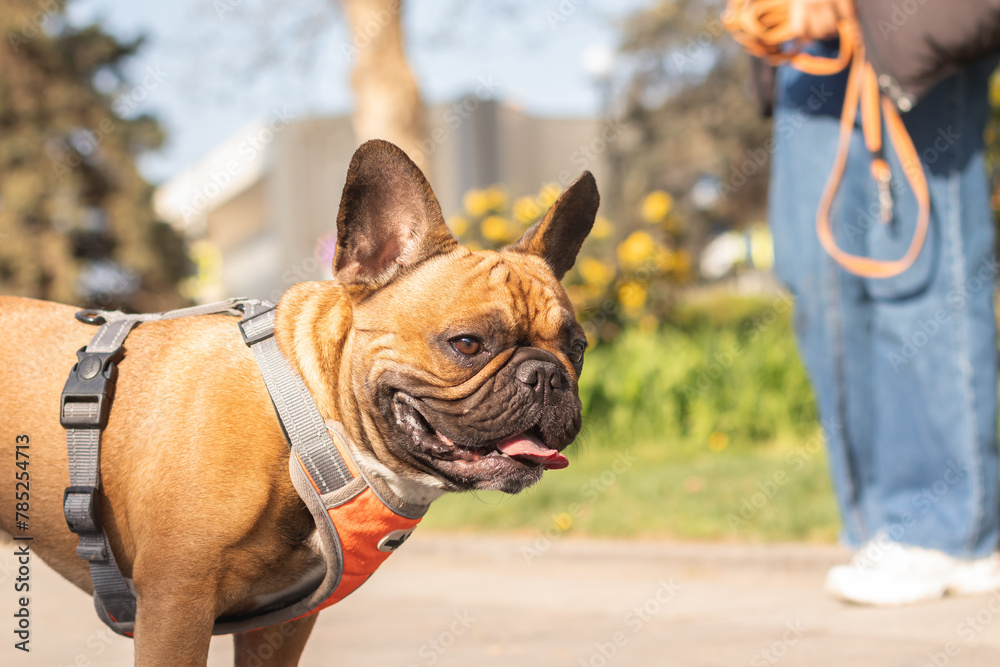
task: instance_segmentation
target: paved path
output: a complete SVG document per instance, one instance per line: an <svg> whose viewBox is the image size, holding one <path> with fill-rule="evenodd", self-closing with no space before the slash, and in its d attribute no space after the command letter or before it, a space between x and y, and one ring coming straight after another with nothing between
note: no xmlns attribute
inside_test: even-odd
<svg viewBox="0 0 1000 667"><path fill-rule="evenodd" d="M836 547L793 545L765 546L677 543L562 540L543 551L531 552L532 538L448 537L419 532L353 597L323 613L304 656L302 666L416 666L591 667L675 665L685 667L750 665L884 667L1000 666L1000 595L965 598L894 610L859 608L828 600L820 591L824 571L847 555ZM111 635L93 615L90 599L37 561L33 564L32 653L27 656L11 647L15 598L6 544L0 563L0 665L57 667L97 665L131 665L131 641ZM231 640L219 637L213 642L210 666L232 665Z"/></svg>

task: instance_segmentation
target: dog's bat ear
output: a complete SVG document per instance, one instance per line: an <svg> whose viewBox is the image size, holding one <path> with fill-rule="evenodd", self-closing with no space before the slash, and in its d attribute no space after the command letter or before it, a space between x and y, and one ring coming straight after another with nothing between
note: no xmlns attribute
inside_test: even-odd
<svg viewBox="0 0 1000 667"><path fill-rule="evenodd" d="M424 175L400 148L387 141L371 140L360 146L351 160L337 218L337 244L333 268L337 280L342 283L380 286L390 281L401 267L412 266L432 256L450 251L458 244L445 224L438 201Z"/></svg>
<svg viewBox="0 0 1000 667"><path fill-rule="evenodd" d="M600 201L595 179L589 171L585 171L557 199L543 218L526 231L520 240L509 246L507 250L540 256L548 263L557 279L561 280L573 265L583 243L593 226Z"/></svg>

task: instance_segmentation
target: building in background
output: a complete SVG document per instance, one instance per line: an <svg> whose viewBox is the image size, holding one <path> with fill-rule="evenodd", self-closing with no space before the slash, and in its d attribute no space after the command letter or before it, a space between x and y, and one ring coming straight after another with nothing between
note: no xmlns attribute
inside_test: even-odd
<svg viewBox="0 0 1000 667"><path fill-rule="evenodd" d="M188 295L201 303L236 295L276 300L284 290L298 281L330 278L338 207L349 161L357 145L348 116L296 119L278 116L242 128L199 161L158 188L154 200L158 215L186 234L199 267L199 275L188 287ZM534 117L491 100L472 95L456 103L428 108L428 130L423 148L430 164L429 177L446 217L462 212L463 195L469 190L502 183L513 197L536 192L546 183L570 184L584 168L593 171L600 184L605 176L606 147L615 140L615 129L596 119Z"/></svg>

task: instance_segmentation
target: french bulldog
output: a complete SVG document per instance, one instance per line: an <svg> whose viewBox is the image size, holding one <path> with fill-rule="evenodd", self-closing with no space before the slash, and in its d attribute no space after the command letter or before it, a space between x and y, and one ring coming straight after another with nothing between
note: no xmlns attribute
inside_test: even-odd
<svg viewBox="0 0 1000 667"><path fill-rule="evenodd" d="M353 458L402 498L425 504L445 493L489 488L515 494L539 481L545 469L567 465L563 452L582 425L577 387L587 340L559 281L571 267L594 221L600 198L593 175L585 171L520 240L498 251L471 251L458 243L445 224L438 201L421 171L393 144L376 140L360 146L350 164L338 215L334 280L296 284L283 295L276 311L275 336L282 354L302 377L324 419L342 424ZM289 448L255 360L229 315L209 315L142 323L127 338L110 417L103 437L99 505L102 522L121 572L133 582L138 600L134 635L135 663L143 667L205 666L214 620L249 609L269 596L293 586L317 567L316 525L289 478ZM5 295L0 298L0 321L6 336L0 355L0 385L4 396L0 460L14 464L17 444L30 443L31 551L81 589L93 592L88 563L76 556L77 539L63 520L63 492L69 482L65 433L59 422L60 393L79 350L96 330L74 319L75 307ZM317 615L312 615L280 625L235 635L236 665L296 666ZM14 474L0 475L1 496L15 498ZM0 530L16 535L13 511L0 511ZM278 647L260 651L276 629L286 638Z"/></svg>

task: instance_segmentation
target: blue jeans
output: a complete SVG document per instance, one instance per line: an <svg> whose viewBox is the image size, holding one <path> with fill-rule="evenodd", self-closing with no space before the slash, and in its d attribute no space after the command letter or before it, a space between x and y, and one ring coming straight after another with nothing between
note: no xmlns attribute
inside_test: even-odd
<svg viewBox="0 0 1000 667"><path fill-rule="evenodd" d="M846 76L814 77L784 66L779 72L770 199L770 222L775 240L776 272L796 297L795 325L799 346L814 387L828 447L829 461L843 524L842 540L857 547L883 529L897 542L941 550L959 557L983 557L996 550L1000 533L997 430L997 335L993 301L997 264L989 191L982 158L984 125L988 111L987 80L995 62L983 62L948 78L903 117L924 165L932 203L930 232L916 263L902 275L887 279L864 279L844 271L820 247L815 230L816 207L834 160ZM879 221L878 201L860 128L856 128L845 175L831 215L840 248L850 252L887 259L903 256L913 234L918 208L891 147L886 148L893 172L894 214L890 224Z"/></svg>

